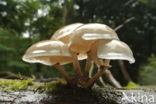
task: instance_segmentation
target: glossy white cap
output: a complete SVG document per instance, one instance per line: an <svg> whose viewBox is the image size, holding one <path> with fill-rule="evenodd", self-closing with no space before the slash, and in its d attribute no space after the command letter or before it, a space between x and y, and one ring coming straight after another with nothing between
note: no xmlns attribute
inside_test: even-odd
<svg viewBox="0 0 156 104"><path fill-rule="evenodd" d="M134 56L133 58L133 54L131 50L127 44L118 40L113 40L111 41L106 43L104 42L100 44L99 45L97 50L97 54L98 58L104 59L117 60L126 60L130 62L128 63L134 63L135 61Z"/></svg>
<svg viewBox="0 0 156 104"><path fill-rule="evenodd" d="M47 65L53 65L58 63L62 65L65 64L73 62L73 59L70 53L69 52L67 45L66 46L63 42L59 41L47 40L43 40L45 41L41 41L35 44L28 48L22 59L27 62L32 63L41 63Z"/></svg>

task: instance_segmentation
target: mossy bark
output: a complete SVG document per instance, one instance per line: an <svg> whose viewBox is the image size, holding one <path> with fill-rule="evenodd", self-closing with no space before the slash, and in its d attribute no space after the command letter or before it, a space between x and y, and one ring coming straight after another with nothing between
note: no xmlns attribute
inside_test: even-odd
<svg viewBox="0 0 156 104"><path fill-rule="evenodd" d="M67 85L61 81L54 81L56 82L51 82L47 83L35 82L30 85L25 89L14 90L8 91L7 92L2 90L4 88L1 88L0 95L0 104L155 104L156 102L156 91L153 89L122 89L108 88L93 87L92 89L88 89L80 88L68 85Z"/></svg>

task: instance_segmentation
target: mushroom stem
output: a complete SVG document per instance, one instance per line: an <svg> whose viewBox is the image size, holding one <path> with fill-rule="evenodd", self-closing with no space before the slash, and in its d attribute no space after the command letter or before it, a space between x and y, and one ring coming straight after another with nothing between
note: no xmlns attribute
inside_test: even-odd
<svg viewBox="0 0 156 104"><path fill-rule="evenodd" d="M73 65L74 69L74 74L75 72L76 77L80 78L82 75L80 64L77 57L77 54L71 51L70 51L74 59Z"/></svg>
<svg viewBox="0 0 156 104"><path fill-rule="evenodd" d="M82 76L82 73L80 67L80 63L78 61L74 61L73 63L74 69L75 74L80 77Z"/></svg>
<svg viewBox="0 0 156 104"><path fill-rule="evenodd" d="M84 86L86 88L87 88L93 85L96 80L99 79L99 78L103 73L105 71L105 67L104 66L100 66L99 69L99 71L90 79L89 80Z"/></svg>
<svg viewBox="0 0 156 104"><path fill-rule="evenodd" d="M99 79L99 80L103 87L104 86L106 85L102 77L102 75Z"/></svg>
<svg viewBox="0 0 156 104"><path fill-rule="evenodd" d="M106 69L105 70L103 73L107 76L107 77L112 85L117 88L121 88L122 87L118 81L114 78L110 70Z"/></svg>
<svg viewBox="0 0 156 104"><path fill-rule="evenodd" d="M64 70L64 68L57 64L54 65L58 72L62 75L63 75L67 82L71 83L72 79Z"/></svg>
<svg viewBox="0 0 156 104"><path fill-rule="evenodd" d="M86 61L84 72L84 76L87 78L89 78L89 71L92 65L93 64L91 60L92 58L91 57L91 53L89 51L87 55L88 55L88 57Z"/></svg>
<svg viewBox="0 0 156 104"><path fill-rule="evenodd" d="M94 67L94 62L93 64L92 62L91 67L89 71L89 78L93 77L92 76L93 71Z"/></svg>
<svg viewBox="0 0 156 104"><path fill-rule="evenodd" d="M106 61L100 60L96 57L94 57L94 60L96 64L99 68L99 70L87 83L86 85L85 83L85 86L86 88L90 86L98 79L100 79L98 78L102 75L106 68L112 67L109 65L110 61L111 60L104 60ZM91 65L92 65L92 64L91 63Z"/></svg>
<svg viewBox="0 0 156 104"><path fill-rule="evenodd" d="M112 66L110 64L110 60L106 59L104 60L99 60L100 64L101 65L107 67L107 68L111 68Z"/></svg>
<svg viewBox="0 0 156 104"><path fill-rule="evenodd" d="M119 82L114 78L110 70L106 69L104 72L104 73L109 80L112 85L117 88L121 88L121 86ZM103 60L105 61L101 60L100 60L102 64L103 65L108 68L112 67L111 66L109 63L110 63L110 60Z"/></svg>

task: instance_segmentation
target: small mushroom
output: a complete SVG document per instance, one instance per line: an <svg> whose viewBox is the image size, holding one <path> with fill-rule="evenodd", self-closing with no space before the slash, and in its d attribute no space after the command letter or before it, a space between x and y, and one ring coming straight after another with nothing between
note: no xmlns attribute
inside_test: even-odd
<svg viewBox="0 0 156 104"><path fill-rule="evenodd" d="M79 23L73 23L75 24L71 24L63 27L59 29L52 35L51 40L58 40L64 42L65 44L69 44L71 36L75 34L74 33L75 29L76 29L81 26L85 24ZM86 54L79 54L78 57L79 60L82 60L87 58Z"/></svg>
<svg viewBox="0 0 156 104"><path fill-rule="evenodd" d="M51 66L54 65L59 72L63 75L68 82L69 82L73 79L64 71L64 69L58 65L62 65L73 62L74 61L68 49L68 46L64 44L64 43L60 41L44 40L45 41L41 41L35 44L28 48L22 59L27 62L32 63L42 63L42 64Z"/></svg>
<svg viewBox="0 0 156 104"><path fill-rule="evenodd" d="M59 29L52 35L51 40L59 40L65 43L65 44L69 44L70 43L70 39L73 34L74 36L74 33L75 29L76 29L84 24L80 23L73 23L75 24L71 24L63 27ZM81 55L81 52L78 56L73 54L72 54L74 59L76 60L73 62L74 67L74 71L77 77L80 76L82 76L82 74L80 66L78 61L77 60L77 59L80 60L86 59L87 57L87 55L82 53Z"/></svg>
<svg viewBox="0 0 156 104"><path fill-rule="evenodd" d="M102 40L108 41L109 40L115 39L119 40L119 39L115 31L106 25L102 24L94 23L89 23L91 24L86 24L79 27L74 31L74 35L72 35L71 39L70 48L73 52L82 53L86 53L90 51L90 48L93 44L94 43L97 41Z"/></svg>
<svg viewBox="0 0 156 104"><path fill-rule="evenodd" d="M92 60L96 58L93 58L97 55L95 55L97 50L96 49L98 43L102 41L107 42L113 40L113 39L118 40L119 40L119 39L115 31L108 26L103 24L95 23L88 23L90 24L86 24L81 26L76 29L75 30L71 38L71 43L70 41L69 47L72 53L83 54L87 54L88 57L86 62L86 66L84 70L84 76L88 76L89 70L92 63L91 59ZM96 63L100 63L97 61L96 59ZM95 50L94 48L95 46ZM92 51L94 52L91 52Z"/></svg>
<svg viewBox="0 0 156 104"><path fill-rule="evenodd" d="M109 67L110 60L126 60L130 62L130 63L134 63L135 61L134 56L133 58L133 54L131 50L127 44L118 40L112 40L109 42L104 42L104 41L99 43L97 49L97 55L96 59L92 59L95 61L98 60L99 62L99 59L103 59L105 60L103 65L101 64L102 63L98 64L99 66L100 67L98 72L87 82L85 86L87 87L93 84L95 80L96 81L102 74L107 73L110 75L107 77L111 77L108 79L112 79L115 81L111 82L115 85L117 85L117 87L121 87L117 82L117 80L116 82L108 69L107 71L107 66ZM96 55L95 53L92 54ZM101 67L103 66L104 66L105 67ZM116 83L113 83L114 82Z"/></svg>
<svg viewBox="0 0 156 104"><path fill-rule="evenodd" d="M103 42L104 43L99 44L97 51L97 54L98 58L110 60L126 60L130 62L128 63L134 63L135 61L134 56L133 58L133 54L131 50L127 44L121 41L117 40L113 40L107 43Z"/></svg>
<svg viewBox="0 0 156 104"><path fill-rule="evenodd" d="M52 36L51 39L54 40L59 40L67 44L69 43L69 40L72 35L74 30L79 27L83 25L82 23L75 23L73 24L69 24L71 25L64 26L56 31Z"/></svg>

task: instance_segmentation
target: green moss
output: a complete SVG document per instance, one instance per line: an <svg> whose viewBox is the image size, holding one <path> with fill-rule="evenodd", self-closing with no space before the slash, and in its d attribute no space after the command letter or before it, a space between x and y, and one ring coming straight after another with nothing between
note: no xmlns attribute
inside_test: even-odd
<svg viewBox="0 0 156 104"><path fill-rule="evenodd" d="M131 81L129 82L128 83L125 87L124 85L124 88L138 88L140 86L135 83Z"/></svg>
<svg viewBox="0 0 156 104"><path fill-rule="evenodd" d="M16 91L19 90L24 90L28 88L28 86L32 85L33 83L33 79L23 80L11 80L1 79L0 82L0 88L2 91L6 91L6 92L14 90Z"/></svg>
<svg viewBox="0 0 156 104"><path fill-rule="evenodd" d="M59 81L55 81L39 84L41 85L34 86L33 89L34 90L41 92L51 93L57 90L58 87L59 89L59 86L64 85L67 83L63 80L57 80Z"/></svg>
<svg viewBox="0 0 156 104"><path fill-rule="evenodd" d="M42 82L38 82L33 79L21 80L14 80L0 79L0 90L6 92L14 91L27 90L42 92L50 93L56 91L56 89L59 87L57 86L64 85L67 83L63 80L61 80L44 83Z"/></svg>

